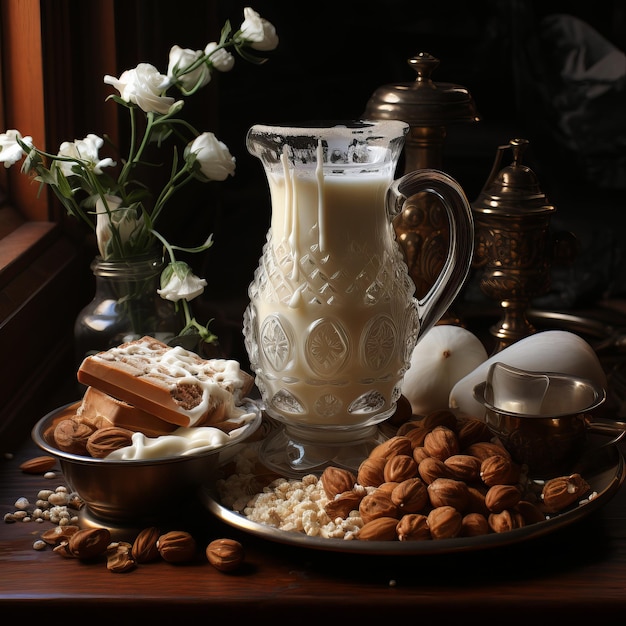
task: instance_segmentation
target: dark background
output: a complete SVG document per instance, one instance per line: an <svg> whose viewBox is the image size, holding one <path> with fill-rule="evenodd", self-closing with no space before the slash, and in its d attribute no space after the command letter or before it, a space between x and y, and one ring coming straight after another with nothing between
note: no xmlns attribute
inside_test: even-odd
<svg viewBox="0 0 626 626"><path fill-rule="evenodd" d="M588 3L561 1L490 0L477 2L442 0L431 3L402 0L369 3L336 0L332 2L222 1L213 2L138 0L119 2L119 31L130 32L119 55L118 73L146 60L165 72L170 45L199 49L218 37L222 23L229 18L236 29L243 19L243 7L249 5L275 26L281 42L265 64L256 67L238 58L232 72L215 75L210 85L187 102L185 116L203 130L213 130L237 159L237 174L226 182L189 188L175 200L179 205L169 225L171 240L195 246L213 231L216 243L205 255L190 261L210 283L205 295L194 303L198 316L216 317L215 327L226 350L241 358L240 324L249 285L264 243L270 215L269 198L261 165L245 149L245 134L252 124L311 119L360 118L372 93L382 85L413 81L416 75L406 61L421 51L429 53L441 60L432 80L458 84L470 90L482 121L449 126L442 168L461 182L470 202L476 199L490 171L498 146L517 136L531 141L525 161L538 176L542 191L557 208L552 226L573 231L582 243L576 264L555 274L553 290L543 300L549 306L575 308L601 298L626 292L626 275L622 240L626 218L626 129L625 68L612 66L621 79L603 82L603 94L591 98L593 84L563 80L567 57L581 42L572 44L554 24L554 15L569 14L587 29L582 47L626 49L626 5L619 0Z"/></svg>

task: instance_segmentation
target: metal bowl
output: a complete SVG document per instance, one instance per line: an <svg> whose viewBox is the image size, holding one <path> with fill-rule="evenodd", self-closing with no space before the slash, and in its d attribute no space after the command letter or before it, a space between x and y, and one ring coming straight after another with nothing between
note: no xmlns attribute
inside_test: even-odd
<svg viewBox="0 0 626 626"><path fill-rule="evenodd" d="M196 502L199 490L213 485L216 478L218 466L236 453L240 445L258 429L262 419L260 407L254 402L246 400L244 407L256 416L224 445L194 454L143 460L111 460L90 457L64 452L55 446L51 435L58 421L73 416L79 403L68 404L47 414L36 423L32 430L32 439L42 450L58 459L69 488L76 492L85 503L80 516L94 524L114 528L135 527L139 528L156 523L171 516L173 510L179 514L186 506Z"/></svg>
<svg viewBox="0 0 626 626"><path fill-rule="evenodd" d="M532 372L521 370L495 362L491 367L486 380L474 387L473 394L475 399L483 405L485 410L484 419L490 430L502 443L516 461L527 465L532 474L550 475L565 471L579 458L585 447L588 434L593 433L619 438L623 437L626 426L623 422L594 418L593 413L605 400L605 390L588 380L552 372Z"/></svg>

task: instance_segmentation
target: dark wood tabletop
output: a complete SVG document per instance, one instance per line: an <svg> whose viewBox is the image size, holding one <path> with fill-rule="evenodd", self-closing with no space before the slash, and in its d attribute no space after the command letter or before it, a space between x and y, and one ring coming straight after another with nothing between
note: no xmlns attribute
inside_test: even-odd
<svg viewBox="0 0 626 626"><path fill-rule="evenodd" d="M198 558L191 563L173 564L161 560L143 564L126 573L111 573L102 558L89 563L62 557L48 548L39 552L32 545L52 523L0 522L0 618L4 624L7 617L81 623L96 617L122 624L144 619L159 623L163 620L198 617L213 620L270 620L297 624L374 623L453 623L550 624L605 623L608 618L626 617L626 490L622 487L599 508L571 524L543 536L484 550L442 554L410 555L349 554L287 545L252 535L223 523L201 506L183 502L164 502L164 507L175 515L177 530L189 530L198 542ZM13 512L20 496L34 501L39 490L64 485L61 473L52 478L21 472L20 463L41 453L27 436L21 446L5 453L0 461L0 514ZM204 547L214 538L234 538L243 544L246 558L241 568L229 574L214 569L205 558ZM60 406L62 398L50 398L50 410ZM626 442L617 444L622 454L626 454Z"/></svg>

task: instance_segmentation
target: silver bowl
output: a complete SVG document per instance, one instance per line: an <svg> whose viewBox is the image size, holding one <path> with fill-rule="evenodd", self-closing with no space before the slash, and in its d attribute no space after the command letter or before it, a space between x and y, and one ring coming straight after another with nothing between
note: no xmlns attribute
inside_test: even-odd
<svg viewBox="0 0 626 626"><path fill-rule="evenodd" d="M68 404L49 413L39 420L32 429L32 439L44 452L57 458L69 488L78 494L85 503L80 515L87 524L117 528L138 528L157 523L175 513L180 516L182 512L197 502L200 489L213 486L216 478L218 467L230 457L234 456L242 443L248 439L259 427L262 417L260 408L255 402L246 400L244 408L255 414L254 418L229 441L218 447L193 454L143 460L111 460L89 457L65 452L55 447L52 436L56 423L73 415L79 403Z"/></svg>

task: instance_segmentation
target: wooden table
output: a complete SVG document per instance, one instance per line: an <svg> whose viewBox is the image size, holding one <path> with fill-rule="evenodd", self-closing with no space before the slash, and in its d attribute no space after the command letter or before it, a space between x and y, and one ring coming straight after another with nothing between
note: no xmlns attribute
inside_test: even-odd
<svg viewBox="0 0 626 626"><path fill-rule="evenodd" d="M519 544L477 552L444 555L412 556L351 555L317 551L278 544L250 536L223 524L203 510L184 514L179 528L191 530L201 546L213 538L228 537L240 540L246 548L245 565L235 574L220 574L202 556L193 564L173 565L161 561L145 564L126 574L112 574L102 561L86 563L56 555L50 550L36 551L32 544L50 523L0 523L0 616L30 616L62 623L70 617L83 621L89 614L120 623L141 618L169 618L198 616L223 619L287 619L296 623L336 623L339 618L369 624L375 618L399 625L401 619L446 619L444 623L471 618L494 619L503 624L548 623L556 618L578 623L626 614L626 490L622 489L604 507L572 525L551 534ZM40 452L29 441L12 456L0 461L0 512L13 512L16 499L22 495L33 501L39 489L55 487L64 481L25 474L18 469L21 462ZM164 505L183 511L182 503L171 502Z"/></svg>
<svg viewBox="0 0 626 626"><path fill-rule="evenodd" d="M118 624L133 623L140 618L157 621L201 617L213 624L267 620L297 624L430 624L472 624L484 620L504 626L515 624L604 624L608 618L626 617L626 488L622 487L612 499L587 517L545 536L520 543L476 552L419 556L391 556L332 553L279 544L248 535L221 522L201 507L189 513L181 502L163 503L173 511L180 511L179 530L191 530L202 548L213 538L228 537L240 540L247 551L244 566L234 574L220 573L207 562L202 552L193 564L173 565L162 561L141 565L131 572L120 574L109 573L103 560L89 563L63 558L50 550L36 551L32 544L50 523L0 523L0 620L7 625L19 622L7 620L9 616L30 622L87 623L95 617ZM40 452L27 436L22 446L0 459L0 514L15 511L14 503L21 495L32 501L39 490L63 484L62 476L52 479L22 473L19 464ZM50 401L49 411L74 398L73 391L63 392ZM32 423L38 416L23 416ZM619 446L626 455L626 441Z"/></svg>

